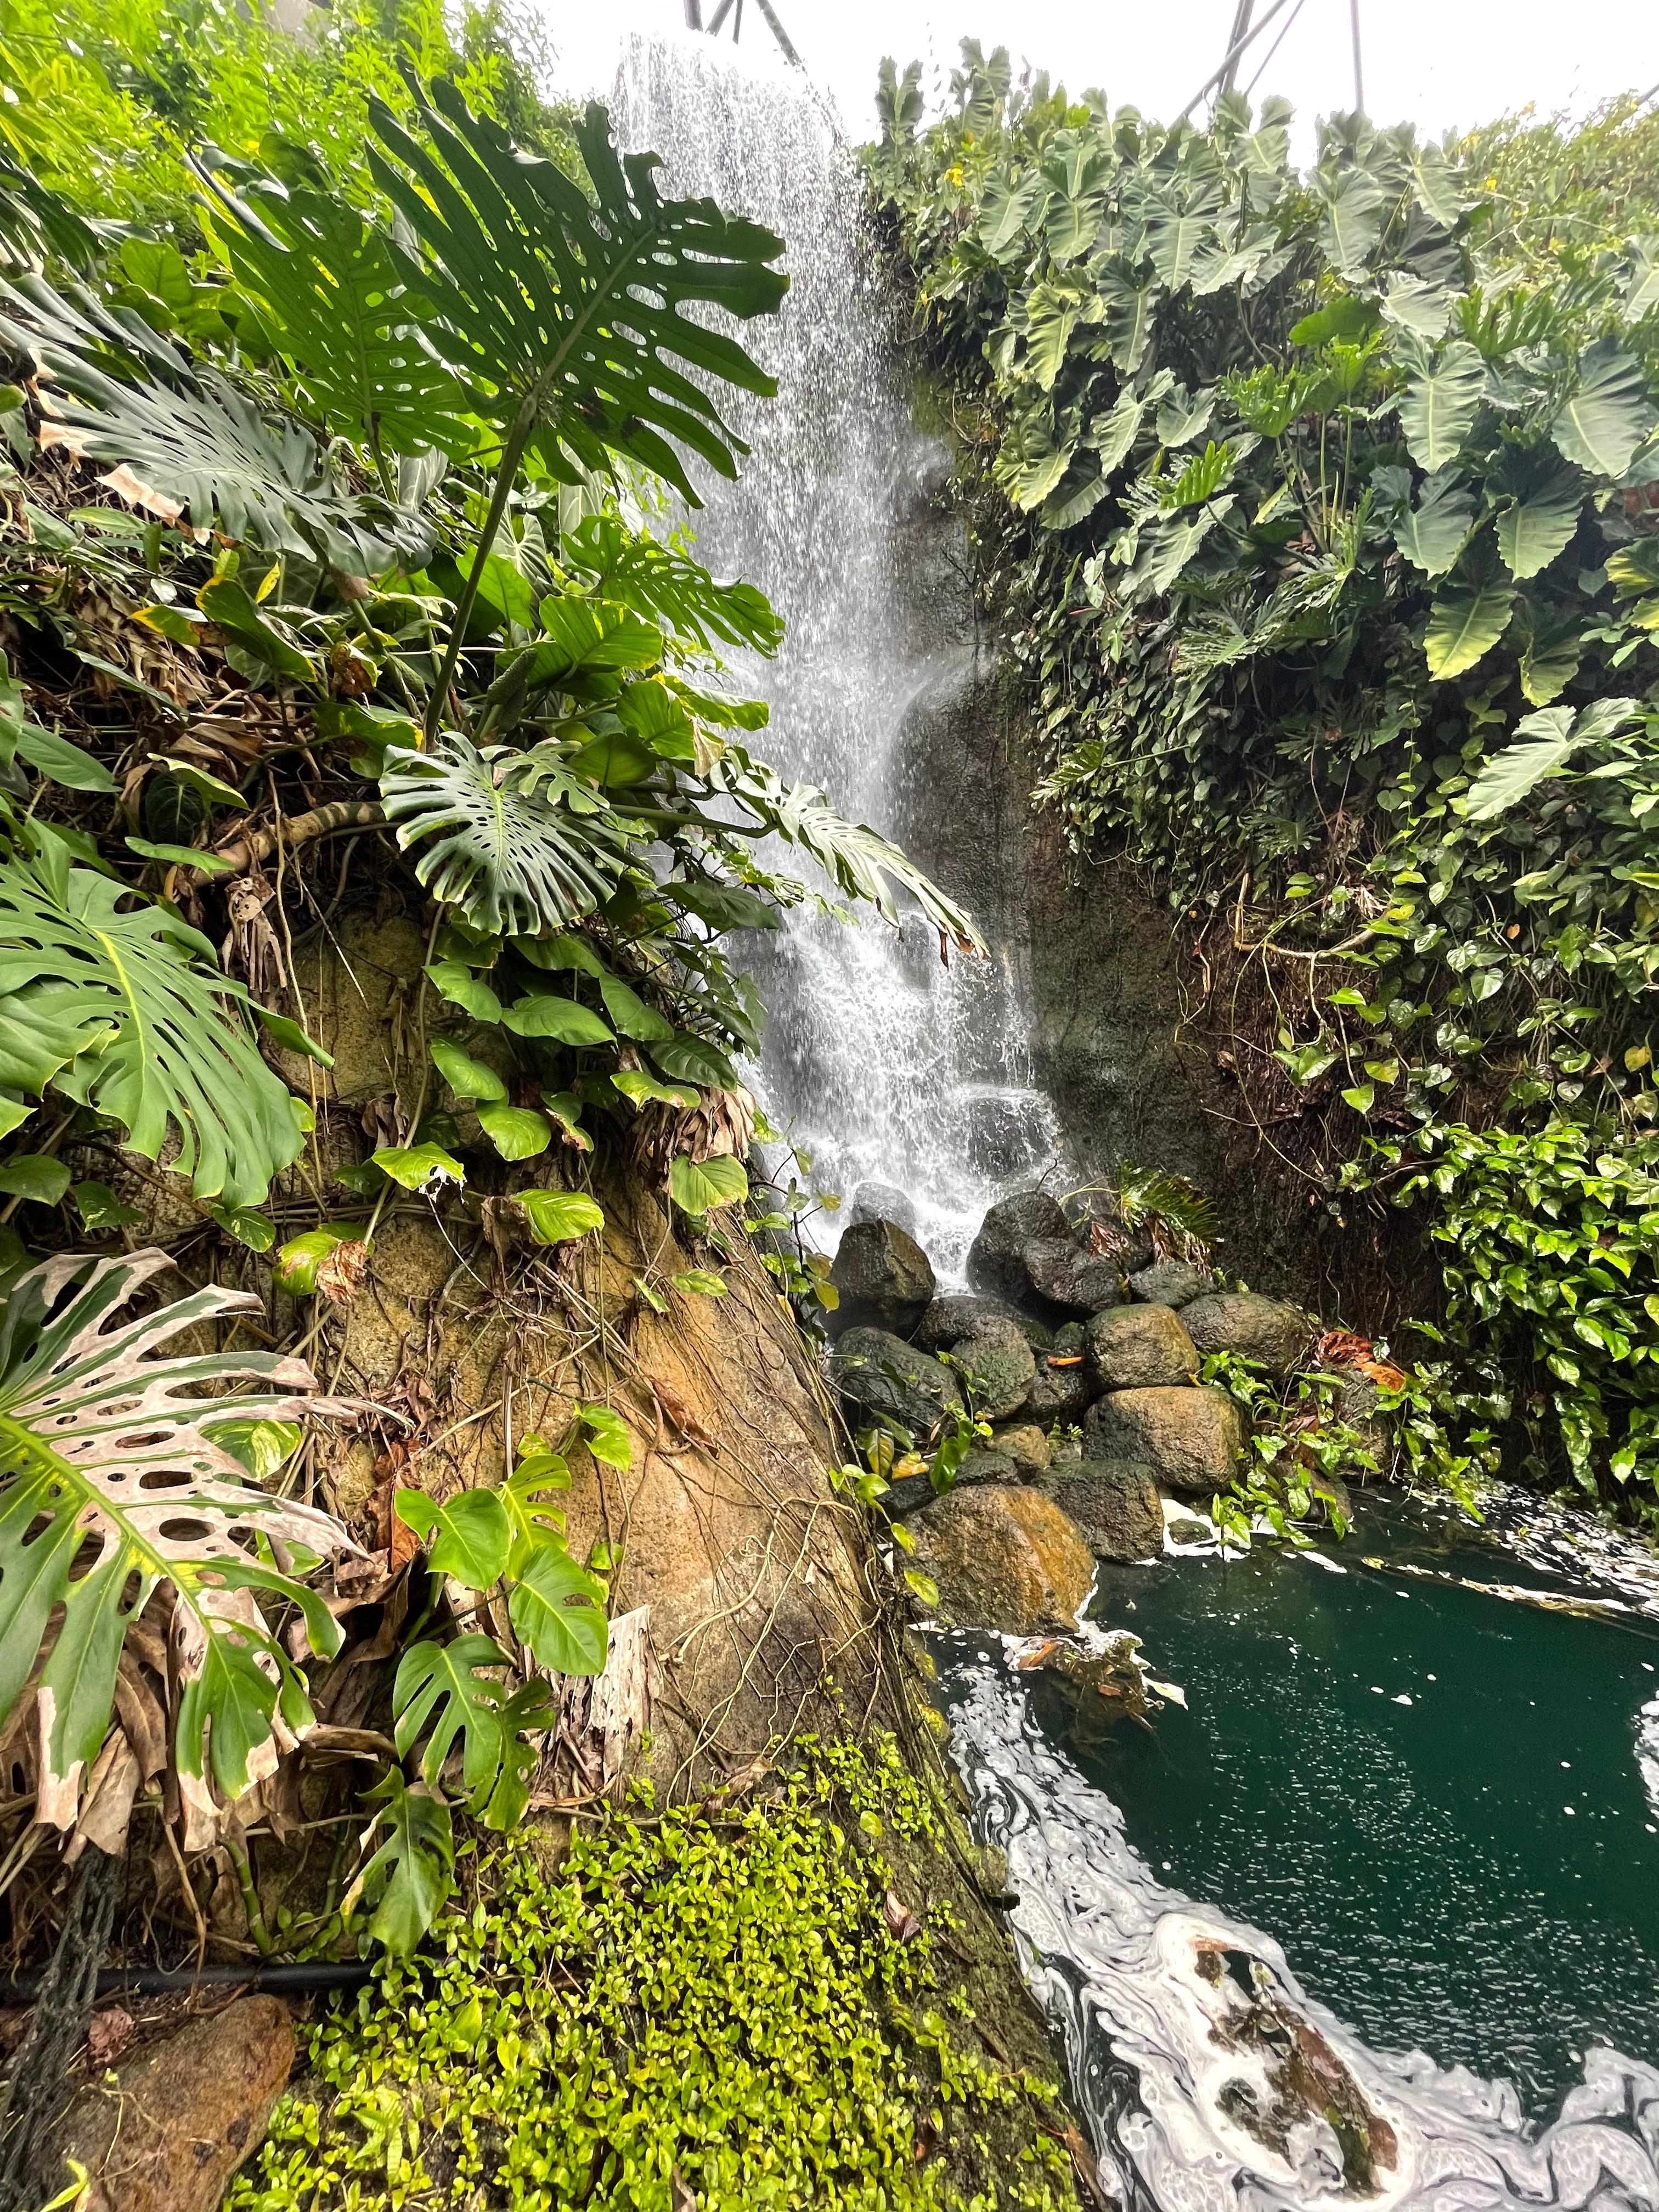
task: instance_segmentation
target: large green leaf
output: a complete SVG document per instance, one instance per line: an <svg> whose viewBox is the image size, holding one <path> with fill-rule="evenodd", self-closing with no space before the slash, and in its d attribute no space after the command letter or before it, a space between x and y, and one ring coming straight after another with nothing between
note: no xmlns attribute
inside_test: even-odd
<svg viewBox="0 0 1659 2212"><path fill-rule="evenodd" d="M274 1174L297 1157L303 1142L295 1100L261 1057L246 1023L252 1004L244 988L217 971L210 943L164 905L134 903L125 885L91 869L72 866L64 845L43 831L33 853L17 852L0 867L0 1087L39 1096L47 1085L122 1125L128 1146L154 1161L173 1137L179 1148L170 1164L190 1177L196 1194L235 1206L258 1205Z"/></svg>
<svg viewBox="0 0 1659 2212"><path fill-rule="evenodd" d="M428 1784L437 1788L445 1763L460 1740L463 1790L474 1813L483 1812L498 1786L510 1739L549 1725L552 1714L550 1691L544 1681L528 1686L529 1697L511 1698L502 1679L510 1663L505 1652L489 1636L468 1632L443 1644L428 1640L409 1647L399 1662L393 1689L395 1739L399 1756L406 1759L417 1743L421 1745L421 1772Z"/></svg>
<svg viewBox="0 0 1659 2212"><path fill-rule="evenodd" d="M1160 288L1154 277L1141 277L1120 257L1115 257L1099 270L1098 287L1103 304L1102 333L1113 363L1125 377L1138 371L1152 334Z"/></svg>
<svg viewBox="0 0 1659 2212"><path fill-rule="evenodd" d="M453 377L422 340L418 326L430 317L429 303L410 287L385 235L336 195L264 182L215 210L215 229L242 289L253 297L265 339L295 366L307 395L338 429L371 446L404 455L438 447L455 453L471 446L471 434L459 416L465 401Z"/></svg>
<svg viewBox="0 0 1659 2212"><path fill-rule="evenodd" d="M1485 388L1486 367L1477 349L1464 340L1455 340L1432 355L1420 348L1411 356L1416 363L1400 404L1401 423L1413 459L1427 471L1437 471L1455 458L1474 425Z"/></svg>
<svg viewBox="0 0 1659 2212"><path fill-rule="evenodd" d="M508 1597L508 1616L514 1633L541 1667L565 1674L596 1675L604 1668L608 1638L605 1586L554 1540L537 1544L526 1559Z"/></svg>
<svg viewBox="0 0 1659 2212"><path fill-rule="evenodd" d="M1042 392L1051 390L1064 363L1068 344L1085 301L1073 282L1055 283L1044 280L1035 285L1024 301L1025 342L1024 368Z"/></svg>
<svg viewBox="0 0 1659 2212"><path fill-rule="evenodd" d="M451 1810L441 1794L425 1783L409 1784L395 1767L364 1798L378 1808L359 1842L365 1850L372 1841L376 1846L346 1891L341 1904L342 1918L349 1921L362 1902L375 1905L368 1932L396 1958L410 1954L431 1927L450 1892L455 1856Z"/></svg>
<svg viewBox="0 0 1659 2212"><path fill-rule="evenodd" d="M1629 240L1627 272L1622 287L1620 317L1627 324L1635 324L1659 308L1659 234L1649 234Z"/></svg>
<svg viewBox="0 0 1659 2212"><path fill-rule="evenodd" d="M1626 696L1600 700L1575 714L1571 708L1554 705L1525 717L1516 727L1520 740L1486 761L1469 791L1467 811L1471 822L1492 820L1513 809L1540 782L1558 774L1576 754L1612 735L1641 714L1639 702Z"/></svg>
<svg viewBox="0 0 1659 2212"><path fill-rule="evenodd" d="M1577 390L1553 420L1551 434L1562 456L1594 474L1617 482L1655 422L1641 370L1613 337L1599 339L1587 349L1578 366Z"/></svg>
<svg viewBox="0 0 1659 2212"><path fill-rule="evenodd" d="M511 1532L505 1510L495 1491L482 1487L465 1488L441 1504L416 1487L404 1487L394 1493L395 1516L420 1537L434 1573L450 1577L475 1591L489 1589L506 1572Z"/></svg>
<svg viewBox="0 0 1659 2212"><path fill-rule="evenodd" d="M573 812L555 784L538 775L531 757L491 746L481 751L460 733L450 733L436 753L388 746L381 783L382 803L404 850L416 849L416 876L437 898L461 908L471 925L491 933L529 933L556 928L592 910L612 892L625 858L625 843L607 814Z"/></svg>
<svg viewBox="0 0 1659 2212"><path fill-rule="evenodd" d="M251 1603L261 1589L294 1603L312 1650L331 1656L340 1640L331 1614L292 1571L354 1548L326 1513L264 1493L213 1432L216 1424L276 1421L302 1413L315 1381L302 1361L258 1351L162 1354L170 1339L264 1310L258 1297L210 1285L137 1319L119 1310L172 1261L155 1250L108 1259L65 1255L27 1270L0 1297L0 1721L11 1711L50 1639L39 1684L42 1765L35 1818L64 1827L74 1822L79 1790L109 1728L125 1634L160 1583L171 1585L181 1684L176 1758L182 1778L204 1802L207 1770L226 1797L246 1788L255 1755L270 1743L279 1695L289 1726L310 1715L293 1660ZM204 1395L247 1382L276 1387L278 1395Z"/></svg>
<svg viewBox="0 0 1659 2212"><path fill-rule="evenodd" d="M1344 275L1354 278L1365 274L1365 264L1380 236L1387 201L1379 182L1364 170L1357 167L1340 170L1333 177L1321 181L1326 211L1322 227L1322 241L1330 262Z"/></svg>
<svg viewBox="0 0 1659 2212"><path fill-rule="evenodd" d="M1508 582L1491 579L1474 580L1454 576L1443 584L1432 604L1425 644L1430 675L1444 681L1461 674L1474 665L1498 641L1507 628L1515 596Z"/></svg>
<svg viewBox="0 0 1659 2212"><path fill-rule="evenodd" d="M987 252L999 258L1006 258L1018 248L1027 230L1039 222L1049 202L1050 188L1039 172L1031 169L1016 181L1006 173L995 173L988 179L980 200L979 237Z"/></svg>
<svg viewBox="0 0 1659 2212"><path fill-rule="evenodd" d="M1167 202L1152 205L1147 228L1146 249L1156 277L1170 292L1179 291L1188 283L1194 255L1212 227L1221 204L1218 190L1198 194L1186 204Z"/></svg>
<svg viewBox="0 0 1659 2212"><path fill-rule="evenodd" d="M1583 502L1583 484L1577 468L1553 462L1547 448L1541 454L1516 453L1510 459L1501 487L1512 494L1512 503L1499 509L1496 526L1498 547L1506 567L1516 579L1524 580L1543 571L1565 550L1576 533Z"/></svg>
<svg viewBox="0 0 1659 2212"><path fill-rule="evenodd" d="M710 199L663 199L655 185L655 155L617 155L604 107L591 103L575 132L592 196L550 161L521 154L495 123L473 114L453 86L440 82L416 109L423 141L376 99L370 117L380 143L368 149L372 172L409 227L410 284L430 297L443 326L426 332L471 386L475 405L504 430L532 427L548 465L570 479L621 454L666 478L690 501L696 498L678 450L684 447L728 477L743 447L691 371L764 395L775 386L734 338L700 310L748 319L775 310L787 281L772 267L783 243L760 225L724 215Z"/></svg>
<svg viewBox="0 0 1659 2212"><path fill-rule="evenodd" d="M721 643L744 645L769 655L777 651L784 625L763 593L751 584L718 581L687 555L644 532L629 532L613 514L590 515L562 540L562 558L567 566L597 580L600 598L620 601L706 648Z"/></svg>
<svg viewBox="0 0 1659 2212"><path fill-rule="evenodd" d="M1395 521L1395 538L1401 551L1423 574L1434 578L1452 568L1459 556L1473 522L1474 501L1468 483L1449 467L1429 477L1423 485L1416 507L1407 507Z"/></svg>

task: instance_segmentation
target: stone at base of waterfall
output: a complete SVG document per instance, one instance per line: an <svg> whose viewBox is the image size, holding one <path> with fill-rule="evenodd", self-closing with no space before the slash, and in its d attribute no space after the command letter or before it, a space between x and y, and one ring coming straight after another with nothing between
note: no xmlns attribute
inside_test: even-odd
<svg viewBox="0 0 1659 2212"><path fill-rule="evenodd" d="M56 2136L57 2150L87 2167L88 2189L76 2203L88 2212L216 2212L233 2174L263 2141L275 2103L288 2082L294 2062L294 2031L286 2008L273 1996L240 1997L212 2018L197 2019L117 2067L113 2083L103 2080L80 2092Z"/></svg>
<svg viewBox="0 0 1659 2212"><path fill-rule="evenodd" d="M961 1406L961 1392L955 1375L939 1361L888 1331L869 1327L854 1327L842 1334L826 1363L830 1381L846 1403L859 1413L884 1416L920 1433L932 1427L944 1413Z"/></svg>
<svg viewBox="0 0 1659 2212"><path fill-rule="evenodd" d="M1243 1416L1232 1396L1218 1385L1132 1389L1109 1393L1091 1408L1085 1423L1085 1454L1090 1459L1135 1461L1149 1468L1161 1489L1176 1494L1203 1497L1225 1487L1237 1470L1246 1444Z"/></svg>
<svg viewBox="0 0 1659 2212"><path fill-rule="evenodd" d="M849 1328L874 1327L908 1335L921 1320L935 1294L935 1278L926 1254L903 1228L890 1219L876 1218L856 1222L844 1232L831 1268L830 1279L842 1298L836 1317L838 1334Z"/></svg>
<svg viewBox="0 0 1659 2212"><path fill-rule="evenodd" d="M956 1346L950 1357L962 1372L975 1415L988 1420L1003 1419L1018 1411L1024 1403L1036 1374L1035 1353L1021 1331L1012 1321L992 1317Z"/></svg>
<svg viewBox="0 0 1659 2212"><path fill-rule="evenodd" d="M849 1226L882 1218L891 1222L913 1238L916 1236L917 1215L914 1201L898 1188L872 1181L860 1182L854 1195L848 1218Z"/></svg>
<svg viewBox="0 0 1659 2212"><path fill-rule="evenodd" d="M1057 1332L1049 1352L1037 1355L1033 1382L1027 1394L1024 1410L1033 1421L1047 1427L1057 1423L1065 1427L1078 1425L1100 1392L1080 1324L1069 1324Z"/></svg>
<svg viewBox="0 0 1659 2212"><path fill-rule="evenodd" d="M1070 1628L1093 1583L1094 1558L1078 1528L1052 1498L1029 1486L989 1486L955 1489L916 1515L908 1525L915 1541L915 1562L939 1585L941 1611L958 1626L1022 1636Z"/></svg>
<svg viewBox="0 0 1659 2212"><path fill-rule="evenodd" d="M1036 1352L1047 1348L1052 1338L1045 1324L1024 1314L1003 1298L972 1293L940 1294L934 1298L914 1332L912 1340L921 1348L933 1353L952 1349L965 1339L981 1332L985 1322L1012 1321Z"/></svg>
<svg viewBox="0 0 1659 2212"><path fill-rule="evenodd" d="M1021 1471L1012 1456L998 1449L974 1447L967 1452L953 1480L953 1490L987 1483L1009 1485L1021 1480ZM896 1480L877 1502L889 1521L902 1520L933 1504L938 1495L928 1474L925 1472Z"/></svg>
<svg viewBox="0 0 1659 2212"><path fill-rule="evenodd" d="M1013 1462L1023 1480L1040 1477L1050 1467L1051 1446L1045 1431L1034 1420L1005 1422L993 1425L993 1449L1006 1456Z"/></svg>
<svg viewBox="0 0 1659 2212"><path fill-rule="evenodd" d="M1039 1238L1071 1239L1071 1228L1058 1201L1045 1192L1028 1191L1000 1200L988 1210L968 1254L966 1269L969 1286L981 1292L1018 1300L1030 1294L1024 1258L1025 1247Z"/></svg>
<svg viewBox="0 0 1659 2212"><path fill-rule="evenodd" d="M1148 1560L1162 1553L1164 1522L1162 1500L1152 1473L1142 1463L1123 1461L1085 1461L1077 1466L1054 1474L1044 1486L1047 1492L1075 1523L1097 1558L1123 1563Z"/></svg>
<svg viewBox="0 0 1659 2212"><path fill-rule="evenodd" d="M1213 1276L1190 1261L1175 1259L1157 1260L1128 1277L1128 1286L1134 1297L1147 1303L1164 1304L1177 1311L1214 1289Z"/></svg>
<svg viewBox="0 0 1659 2212"><path fill-rule="evenodd" d="M1085 1327L1089 1354L1099 1388L1103 1391L1185 1385L1196 1379L1200 1364L1197 1350L1180 1316L1166 1305L1124 1305L1095 1315Z"/></svg>
<svg viewBox="0 0 1659 2212"><path fill-rule="evenodd" d="M1308 1351L1314 1330L1307 1317L1291 1304L1252 1292L1209 1292L1187 1305L1181 1318L1200 1353L1226 1352L1261 1363L1276 1376L1283 1378L1301 1363Z"/></svg>
<svg viewBox="0 0 1659 2212"><path fill-rule="evenodd" d="M1115 1261L1094 1254L1068 1237L1036 1238L1025 1246L1023 1257L1027 1280L1036 1297L1047 1304L1071 1313L1092 1314L1121 1303L1125 1294L1123 1278Z"/></svg>

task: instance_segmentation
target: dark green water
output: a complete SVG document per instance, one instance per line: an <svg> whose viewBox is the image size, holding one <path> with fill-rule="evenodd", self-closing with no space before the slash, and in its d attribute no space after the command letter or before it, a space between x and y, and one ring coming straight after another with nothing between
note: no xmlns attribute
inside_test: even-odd
<svg viewBox="0 0 1659 2212"><path fill-rule="evenodd" d="M1040 1699L1045 1727L1123 1813L1127 1840L1158 1880L1276 1936L1303 1986L1377 2050L1424 2049L1438 2063L1514 2081L1528 2109L1541 2112L1580 2075L1586 2046L1603 2041L1635 2057L1659 2059L1659 1823L1640 1766L1644 1705L1659 1698L1659 1624L1565 1617L1397 1572L1405 1560L1480 1579L1563 1588L1431 1511L1367 1507L1347 1542L1322 1547L1343 1574L1265 1546L1243 1559L1171 1559L1148 1568L1103 1569L1097 1619L1140 1635L1154 1674L1184 1686L1190 1706L1161 1711L1152 1734L1127 1728L1103 1744L1084 1746L1052 1692ZM1367 1570L1364 1553L1383 1554L1396 1571ZM1659 1704L1648 1758L1659 1770Z"/></svg>

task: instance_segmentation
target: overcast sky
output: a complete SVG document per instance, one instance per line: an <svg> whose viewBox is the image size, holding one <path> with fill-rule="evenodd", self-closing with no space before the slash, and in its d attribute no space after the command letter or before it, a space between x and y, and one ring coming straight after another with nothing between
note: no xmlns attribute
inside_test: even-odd
<svg viewBox="0 0 1659 2212"><path fill-rule="evenodd" d="M1074 91L1099 85L1115 106L1129 101L1154 116L1176 112L1222 58L1235 0L775 0L778 13L816 81L830 94L854 139L873 133L873 84L881 56L922 59L931 98L938 99L963 34L1007 46L1016 64L1047 70ZM1358 0L1366 109L1381 122L1409 118L1434 137L1532 103L1540 112L1582 110L1614 93L1659 87L1659 5L1652 0ZM1353 105L1349 0L1290 0L1240 66L1245 84L1288 21L1290 26L1256 88L1291 98L1303 118ZM590 0L584 9L562 0L550 23L571 91L605 89L619 40L629 28L672 32L684 22L683 0ZM745 0L741 45L760 64L773 43L755 0ZM1255 0L1259 19L1272 0Z"/></svg>

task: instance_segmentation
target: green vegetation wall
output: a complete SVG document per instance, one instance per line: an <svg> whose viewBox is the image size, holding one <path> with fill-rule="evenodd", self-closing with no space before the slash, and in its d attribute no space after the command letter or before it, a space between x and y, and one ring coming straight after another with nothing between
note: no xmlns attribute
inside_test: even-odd
<svg viewBox="0 0 1659 2212"><path fill-rule="evenodd" d="M882 249L956 428L982 592L1041 733L1043 801L1061 812L1074 848L1126 854L1156 878L1234 1002L1254 1010L1237 1073L1246 1109L1331 1206L1409 1206L1436 1247L1447 1282L1443 1399L1470 1449L1659 1511L1659 1159L1650 1034L1659 955L1659 119L1614 106L1575 136L1523 121L1439 147L1352 115L1322 123L1310 172L1291 167L1288 108L1227 95L1202 130L1011 82L1006 58L967 44L945 115L924 118L917 71L883 67L883 143L867 156Z"/></svg>

